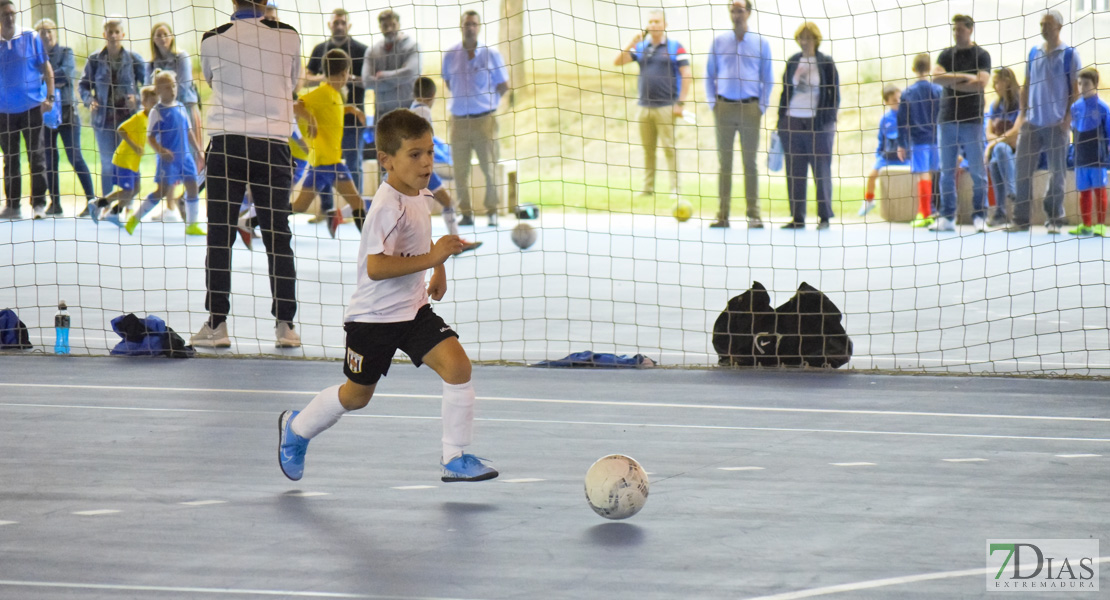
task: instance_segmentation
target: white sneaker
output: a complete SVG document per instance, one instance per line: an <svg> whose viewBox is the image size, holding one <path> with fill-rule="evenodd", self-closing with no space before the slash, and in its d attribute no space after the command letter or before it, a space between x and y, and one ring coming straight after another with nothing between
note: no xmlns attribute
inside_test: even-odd
<svg viewBox="0 0 1110 600"><path fill-rule="evenodd" d="M46 218L46 207L47 206L43 205L33 207L33 219L37 220Z"/></svg>
<svg viewBox="0 0 1110 600"><path fill-rule="evenodd" d="M226 348L231 346L226 321L214 328L206 321L202 328L190 338L190 345L197 347Z"/></svg>
<svg viewBox="0 0 1110 600"><path fill-rule="evenodd" d="M952 220L944 217L938 217L935 223L929 227L929 231L940 232L955 232L955 226Z"/></svg>
<svg viewBox="0 0 1110 600"><path fill-rule="evenodd" d="M857 215L862 217L867 215L874 210L875 206L875 201L867 201L865 200L862 205Z"/></svg>
<svg viewBox="0 0 1110 600"><path fill-rule="evenodd" d="M979 216L973 217L973 225L976 232L985 232L986 228L986 222L984 218Z"/></svg>
<svg viewBox="0 0 1110 600"><path fill-rule="evenodd" d="M170 209L164 209L160 219L164 223L178 223L182 222L181 218L174 210Z"/></svg>
<svg viewBox="0 0 1110 600"><path fill-rule="evenodd" d="M1057 223L1051 222L1046 225L1046 230L1048 234L1058 234L1061 232L1061 228Z"/></svg>
<svg viewBox="0 0 1110 600"><path fill-rule="evenodd" d="M295 332L291 323L280 321L275 328L276 346L280 348L296 348L301 346L301 340L299 335Z"/></svg>

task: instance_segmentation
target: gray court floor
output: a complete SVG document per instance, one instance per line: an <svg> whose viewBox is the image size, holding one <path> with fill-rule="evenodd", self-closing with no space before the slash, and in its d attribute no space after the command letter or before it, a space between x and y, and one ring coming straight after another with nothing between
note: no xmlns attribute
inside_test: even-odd
<svg viewBox="0 0 1110 600"><path fill-rule="evenodd" d="M1104 589L1110 552L1110 395L1101 381L720 370L578 371L478 366L473 375L479 398L475 453L493 460L502 477L480 484L442 484L438 478L440 385L432 372L397 362L369 407L348 417L311 443L303 481L286 481L275 462L278 412L303 406L317 390L342 380L336 361L66 358L3 355L0 366L0 598L396 598L777 598L985 598L985 542L995 538L1100 538ZM651 493L644 511L626 522L609 522L595 515L583 501L582 478L593 460L613 452L635 456L652 475Z"/></svg>

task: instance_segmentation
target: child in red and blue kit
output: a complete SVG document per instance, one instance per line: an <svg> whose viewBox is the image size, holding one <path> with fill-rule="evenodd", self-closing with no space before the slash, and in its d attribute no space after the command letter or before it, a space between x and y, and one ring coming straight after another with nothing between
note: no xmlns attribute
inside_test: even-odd
<svg viewBox="0 0 1110 600"><path fill-rule="evenodd" d="M1080 194L1080 210L1083 223L1068 232L1075 235L1104 235L1107 206L1107 170L1110 160L1110 107L1097 96L1099 73L1095 68L1086 68L1078 74L1077 81L1081 96L1071 107L1076 179L1076 187Z"/></svg>

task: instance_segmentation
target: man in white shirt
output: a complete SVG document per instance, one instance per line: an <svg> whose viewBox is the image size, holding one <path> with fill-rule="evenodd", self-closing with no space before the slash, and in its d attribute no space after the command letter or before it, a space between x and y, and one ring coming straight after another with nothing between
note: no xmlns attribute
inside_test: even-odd
<svg viewBox="0 0 1110 600"><path fill-rule="evenodd" d="M296 274L288 222L292 166L288 138L293 127L293 95L301 75L301 45L299 33L287 24L264 18L265 1L234 0L235 11L229 22L203 34L200 51L203 76L212 89L205 130L212 136L207 151L207 211L208 217L205 306L211 316L190 342L197 347L230 347L226 320L230 310L231 272L231 247L236 236L239 207L248 188L255 205L267 253L273 302L271 312L277 320L275 334L277 347L299 347L300 339L292 326L297 307L295 296Z"/></svg>

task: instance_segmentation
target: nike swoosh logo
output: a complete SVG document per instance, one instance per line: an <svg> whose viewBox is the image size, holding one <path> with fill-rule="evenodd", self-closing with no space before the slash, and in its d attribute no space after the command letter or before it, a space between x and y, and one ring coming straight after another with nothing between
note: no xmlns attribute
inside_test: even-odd
<svg viewBox="0 0 1110 600"><path fill-rule="evenodd" d="M444 332L448 331L451 328L447 327L443 327L445 328L441 328L440 331L441 333Z"/></svg>
<svg viewBox="0 0 1110 600"><path fill-rule="evenodd" d="M295 456L287 453L283 448L280 453L283 461L287 461L292 460L296 457Z"/></svg>

